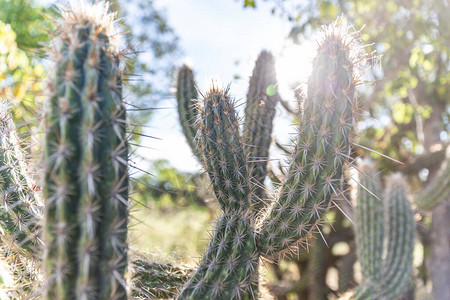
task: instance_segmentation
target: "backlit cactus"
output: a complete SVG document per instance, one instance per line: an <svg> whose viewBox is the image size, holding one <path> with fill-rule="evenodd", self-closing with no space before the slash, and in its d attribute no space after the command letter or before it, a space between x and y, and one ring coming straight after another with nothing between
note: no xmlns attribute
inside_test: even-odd
<svg viewBox="0 0 450 300"><path fill-rule="evenodd" d="M414 217L408 197L406 182L398 175L394 175L386 180L387 184L386 193L381 197L379 179L373 165L365 163L359 167L364 174L360 180L361 186L358 190L356 224L358 252L363 278L363 282L356 292L354 298L359 299L396 299L404 293L411 279L413 254L415 237L415 226ZM365 189L373 188L371 194ZM361 187L366 184L365 188Z"/></svg>
<svg viewBox="0 0 450 300"><path fill-rule="evenodd" d="M308 83L308 94L304 104L304 109L299 126L295 147L292 153L288 170L277 201L264 221L260 230L260 250L264 255L271 256L288 249L293 246L315 227L328 207L332 197L338 193L341 176L350 152L351 139L353 135L357 105L354 95L356 83L354 75L355 60L351 37L347 35L342 36L334 25L325 29L323 40L319 43L317 56L313 63L313 70Z"/></svg>
<svg viewBox="0 0 450 300"><path fill-rule="evenodd" d="M257 282L259 256L273 256L288 250L304 240L320 221L333 197L339 193L339 185L343 170L348 160L355 121L355 110L357 106L354 97L356 83L354 76L355 59L359 61L364 59L364 54L355 57L351 45L356 39L347 35L341 36L342 28L338 29L335 25L325 28L324 39L320 42L309 84L308 97L296 139L296 146L291 159L287 178L283 184L277 200L260 222L253 212L258 203L255 199L255 183L252 179L246 150L239 132L239 126L233 104L228 95L228 91L223 91L213 87L203 98L203 107L199 107L198 125L198 143L205 162L205 168L210 177L213 189L223 212L216 225L215 231L199 267L180 295L178 299L256 299L258 295Z"/></svg>
<svg viewBox="0 0 450 300"><path fill-rule="evenodd" d="M307 95L299 97L298 126L288 164L282 179L275 178L280 187L271 198L264 188L275 107L279 101L273 56L265 50L259 55L250 81L242 133L234 101L227 91L214 87L203 95L197 92L192 70L184 65L179 71L177 81L178 112L183 131L191 148L205 169L221 211L206 252L196 272L139 259L134 261L135 272L128 272L128 243L129 193L127 119L122 93L123 63L113 14L109 13L106 0L88 4L85 0L60 11L62 18L54 23L58 28L51 55L54 67L48 89L50 96L46 106L42 190L46 207L41 206L27 166L22 148L4 104L0 104L0 251L16 281L12 298L41 296L45 299L127 299L131 295L144 298L173 297L187 280L178 299L258 299L260 258L275 260L302 245L308 245L308 240L319 227L330 204L342 194L343 175L352 158L351 148L359 106L355 93L361 75L358 64L369 58L358 43L358 36L346 32L346 26L336 25L325 27L308 85ZM356 211L358 253L364 281L352 296L357 299L395 299L403 293L411 278L414 241L414 221L404 182L396 177L388 180L386 195L381 195L381 184L374 169L363 165ZM302 285L309 281L313 287L307 290L311 299L323 299L330 293L325 283L327 254L326 244L318 239L309 258L310 277L301 272ZM432 190L423 205L432 205L447 195L448 163ZM339 281L353 277L353 257L348 253L349 268L340 268ZM135 284L128 287L128 273L133 273ZM341 292L349 287L340 283Z"/></svg>
<svg viewBox="0 0 450 300"><path fill-rule="evenodd" d="M9 105L5 102L0 102L0 212L0 254L6 261L12 269L15 287L10 287L20 292L29 292L36 283L36 278L39 268L39 251L41 247L40 232L40 214L41 204L36 194L25 159L25 154L22 149L22 144L16 133L16 129L9 111Z"/></svg>
<svg viewBox="0 0 450 300"><path fill-rule="evenodd" d="M58 33L53 43L54 74L48 88L51 92L46 117L46 131L44 155L45 175L43 188L45 200L45 269L47 281L45 285L45 298L52 299L126 299L128 294L125 273L127 268L128 182L128 147L126 133L126 115L122 100L122 73L113 14L108 13L108 7L103 1L92 4L83 3L61 11Z"/></svg>

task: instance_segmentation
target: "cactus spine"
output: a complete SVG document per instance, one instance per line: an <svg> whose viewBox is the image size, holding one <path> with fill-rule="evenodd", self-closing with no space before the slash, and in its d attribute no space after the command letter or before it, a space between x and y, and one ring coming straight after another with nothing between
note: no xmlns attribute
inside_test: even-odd
<svg viewBox="0 0 450 300"><path fill-rule="evenodd" d="M16 133L16 129L8 110L8 105L5 101L0 104L0 193L1 197L0 208L0 230L1 254L6 258L6 262L12 267L15 279L15 288L20 291L30 291L36 280L36 276L38 272L38 250L41 246L39 234L40 228L38 222L40 215L41 204L33 188L33 184L29 175L29 169L26 165L25 158L21 143Z"/></svg>
<svg viewBox="0 0 450 300"><path fill-rule="evenodd" d="M54 43L55 74L50 86L51 93L46 120L46 133L44 154L45 176L44 180L45 214L45 265L47 280L45 298L50 299L127 299L125 273L127 266L128 182L127 162L128 158L128 147L126 137L126 117L121 95L122 71L119 64L119 53L113 44L117 37L114 31L114 15L107 13L108 5L103 2L92 4L83 3L63 11L59 31Z"/></svg>
<svg viewBox="0 0 450 300"><path fill-rule="evenodd" d="M371 193L359 188L356 219L356 227L358 251L363 277L363 282L356 292L355 299L395 299L402 295L411 280L415 230L414 216L408 199L406 182L398 175L394 175L387 180L386 192L382 200L378 199ZM361 170L367 175L375 179L361 179L361 185L370 183L374 191L380 191L380 184L374 167L368 164L361 166Z"/></svg>
<svg viewBox="0 0 450 300"><path fill-rule="evenodd" d="M339 189L338 185L350 150L350 144L355 120L354 111L357 105L354 101L355 81L353 77L354 59L350 45L355 40L353 36L348 40L340 35L341 30L333 25L325 29L324 38L320 44L314 70L309 82L309 95L297 138L297 143L289 168L288 176L284 183L278 200L259 226L256 220L254 206L256 202L253 184L249 171L248 156L239 133L239 126L233 104L226 91L221 91L214 87L203 97L204 105L200 110L197 126L200 150L204 158L206 170L210 177L213 189L223 212L218 221L208 249L197 270L180 295L178 299L254 299L258 298L257 285L257 268L260 255L271 256L294 246L305 237L317 225L333 197Z"/></svg>
<svg viewBox="0 0 450 300"><path fill-rule="evenodd" d="M265 206L264 201L266 197L266 192L264 186L264 182L267 175L267 165L269 157L269 150L272 139L272 125L275 114L275 109L280 98L276 89L277 80L276 82L275 59L271 53L267 51L262 51L257 58L250 81L245 110L245 116L243 137L245 142L245 150L249 157L249 166L252 177L255 183L253 200L257 202L254 203L254 209L257 213Z"/></svg>

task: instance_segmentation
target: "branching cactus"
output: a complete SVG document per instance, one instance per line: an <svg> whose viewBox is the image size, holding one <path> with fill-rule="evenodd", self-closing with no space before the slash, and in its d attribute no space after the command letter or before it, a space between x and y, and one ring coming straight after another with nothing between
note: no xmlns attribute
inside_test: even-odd
<svg viewBox="0 0 450 300"><path fill-rule="evenodd" d="M45 285L45 299L126 299L128 294L125 274L127 269L128 181L128 145L126 135L126 116L122 98L122 72L117 38L121 37L116 33L113 14L108 13L108 5L102 1L92 4L82 3L62 10L58 33L53 43L54 74L49 86L51 93L47 107L44 158L45 175L43 186L45 201L45 269L47 281Z"/></svg>
<svg viewBox="0 0 450 300"><path fill-rule="evenodd" d="M19 292L29 292L35 283L39 264L39 250L41 246L39 221L40 217L41 204L33 188L34 188L25 159L25 154L22 149L21 142L16 133L16 128L9 113L9 108L7 102L0 102L0 109L0 222L0 253L12 269L15 281L15 289Z"/></svg>
<svg viewBox="0 0 450 300"><path fill-rule="evenodd" d="M401 296L406 289L411 280L413 255L415 235L415 227L414 216L408 199L406 182L398 175L394 175L387 179L386 193L381 197L379 179L373 164L365 162L359 168L363 173L360 179L360 185L358 192L356 215L356 229L358 252L363 278L362 285L357 289L354 299L395 299Z"/></svg>
<svg viewBox="0 0 450 300"><path fill-rule="evenodd" d="M356 61L361 62L366 56L353 48L357 38L348 34L343 35L344 28L334 25L325 28L324 38L319 43L318 54L314 62L314 71L310 77L308 96L296 139L296 144L289 166L287 176L278 197L266 215L257 220L254 213L255 201L255 188L244 143L239 133L239 126L233 103L227 92L213 87L203 98L203 106L199 107L198 126L198 135L199 152L204 156L206 170L210 177L213 189L218 200L223 214L218 221L207 251L197 270L180 295L178 299L257 299L258 262L261 255L271 257L287 251L306 239L307 235L317 226L331 201L339 193L339 185L343 170L348 160L354 127L357 105L354 95L357 82L355 74L357 68Z"/></svg>
<svg viewBox="0 0 450 300"><path fill-rule="evenodd" d="M275 114L275 108L280 98L276 89L277 82L275 68L275 60L272 54L267 51L262 51L256 61L250 81L245 111L244 133L243 136L245 143L245 152L250 154L249 164L251 175L258 184L255 185L255 200L259 204L255 206L255 210L259 210L263 207L265 195L264 181L267 175L267 170L268 154L271 142L272 124ZM177 85L176 95L179 118L182 129L188 143L195 155L201 160L201 156L194 141L197 131L194 124L198 112L195 102L198 97L198 93L195 84L193 72L190 67L185 65L179 69L176 85Z"/></svg>
<svg viewBox="0 0 450 300"><path fill-rule="evenodd" d="M249 157L249 166L252 178L255 183L254 192L254 211L258 212L265 207L264 203L266 199L266 190L264 186L264 182L267 175L267 167L269 156L269 150L272 139L272 124L275 116L276 106L280 99L277 89L277 83L275 67L275 59L271 53L267 51L262 51L257 58L250 81L245 110L244 130L243 135L245 143L245 150Z"/></svg>

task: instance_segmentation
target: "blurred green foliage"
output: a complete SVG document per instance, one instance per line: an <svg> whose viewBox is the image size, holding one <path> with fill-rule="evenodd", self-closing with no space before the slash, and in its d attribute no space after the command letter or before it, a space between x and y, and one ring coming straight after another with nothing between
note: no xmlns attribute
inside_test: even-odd
<svg viewBox="0 0 450 300"><path fill-rule="evenodd" d="M45 20L44 15L45 12L43 8L38 6L31 0L0 0L0 20L5 23L10 25L12 29L16 34L16 41L19 48L23 50L29 50L28 54L33 55L33 50L43 46L45 42L49 40L48 29L49 23Z"/></svg>
<svg viewBox="0 0 450 300"><path fill-rule="evenodd" d="M273 5L272 13L289 20L293 25L289 36L300 44L304 36L310 35L313 29L333 21L340 15L344 15L357 30L365 26L361 36L363 43L374 43L367 46L382 56L381 60L372 62L374 67L367 72L368 79L374 81L374 85L366 85L368 114L379 122L368 120L364 126L365 130L361 135L360 143L375 150L406 162L416 155L429 151L434 144L448 142L450 133L450 112L448 95L450 91L450 46L450 20L448 16L448 2L441 0L386 0L381 2L376 0L318 0L306 1L272 0ZM382 158L380 169L390 170L398 168L393 162Z"/></svg>
<svg viewBox="0 0 450 300"><path fill-rule="evenodd" d="M256 6L256 1L254 0L244 0L244 7L251 7L255 8Z"/></svg>
<svg viewBox="0 0 450 300"><path fill-rule="evenodd" d="M171 166L167 160L157 160L152 163L150 168L152 176L145 175L140 178L136 185L136 199L139 203L148 204L152 202L167 204L175 204L179 207L183 207L191 205L205 206L207 201L207 195L202 193L203 189L207 189L209 183L202 180L202 176L197 175L197 177L190 173L185 173L179 172L176 168Z"/></svg>
<svg viewBox="0 0 450 300"><path fill-rule="evenodd" d="M0 21L0 98L7 99L15 109L13 110L14 116L19 123L34 118L35 114L36 102L42 102L41 93L43 89L43 83L42 79L45 73L42 65L39 61L31 59L24 50L21 49L16 41L16 34L10 25Z"/></svg>

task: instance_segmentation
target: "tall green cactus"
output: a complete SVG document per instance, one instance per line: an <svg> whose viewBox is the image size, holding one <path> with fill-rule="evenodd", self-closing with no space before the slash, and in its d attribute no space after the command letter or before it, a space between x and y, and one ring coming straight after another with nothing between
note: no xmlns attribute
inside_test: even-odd
<svg viewBox="0 0 450 300"><path fill-rule="evenodd" d="M108 12L108 5L102 1L90 5L83 1L79 6L63 9L57 35L54 41L53 55L55 70L49 88L51 95L48 102L44 156L45 174L43 190L45 199L45 268L47 279L45 294L46 299L127 299L127 288L125 274L127 267L128 181L128 147L126 135L126 116L123 104L121 87L123 74L120 64L120 53L115 43L119 35L115 32L114 15Z"/></svg>
<svg viewBox="0 0 450 300"><path fill-rule="evenodd" d="M296 140L297 144L289 167L289 171L278 198L268 214L260 222L256 222L254 207L256 203L253 182L249 171L248 154L239 133L239 126L233 104L226 91L221 91L214 87L204 97L198 120L200 153L204 156L206 170L210 177L213 189L223 212L216 225L215 231L199 267L180 295L178 299L254 299L258 297L257 286L259 255L272 256L291 248L304 239L315 227L328 207L332 197L338 193L342 172L348 157L355 118L354 110L358 107L354 97L355 90L354 69L355 59L359 61L362 57L354 57L351 45L356 39L347 35L341 36L341 31L333 25L326 28L323 40L319 43L318 54L314 63L314 69L309 82L308 98Z"/></svg>
<svg viewBox="0 0 450 300"><path fill-rule="evenodd" d="M245 116L243 137L245 144L245 150L249 157L249 165L251 176L255 182L254 195L254 210L257 212L263 208L266 200L266 190L264 186L264 182L267 175L267 167L269 156L269 150L272 139L272 125L275 114L277 104L280 98L276 88L277 83L275 67L275 59L271 53L267 51L262 51L257 58L250 81L245 110Z"/></svg>
<svg viewBox="0 0 450 300"><path fill-rule="evenodd" d="M9 111L8 105L5 101L0 103L0 194L1 198L0 207L0 253L6 260L11 268L16 281L14 288L18 291L29 292L36 282L36 277L38 273L40 241L40 224L39 224L41 204L34 190L30 175L30 171L26 164L21 142L16 133L16 129Z"/></svg>
<svg viewBox="0 0 450 300"><path fill-rule="evenodd" d="M358 168L365 174L361 176L358 192L356 220L355 219L358 250L358 256L360 261L363 278L362 285L356 290L355 299L396 299L405 291L411 279L415 229L414 217L407 193L407 185L399 175L395 175L387 179L387 187L384 197L375 198L375 195L381 195L379 178L373 165L365 163Z"/></svg>

